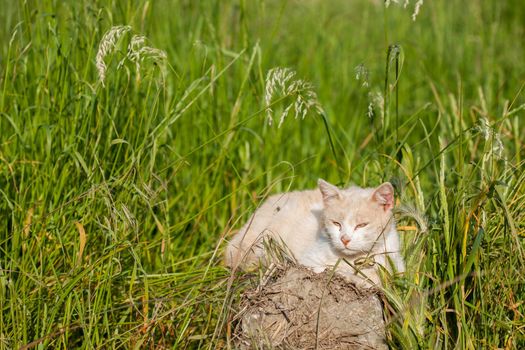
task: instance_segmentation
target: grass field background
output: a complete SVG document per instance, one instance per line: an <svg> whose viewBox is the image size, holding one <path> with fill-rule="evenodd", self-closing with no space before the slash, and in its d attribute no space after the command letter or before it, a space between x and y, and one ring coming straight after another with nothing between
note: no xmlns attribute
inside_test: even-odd
<svg viewBox="0 0 525 350"><path fill-rule="evenodd" d="M228 283L229 272L220 263L226 240L269 193L314 187L319 176L339 185L375 186L385 180L395 184L399 210L398 217L408 268L406 276L387 287L390 344L396 349L525 348L525 142L525 62L525 8L520 1L424 1L414 22L416 0L386 7L382 1L312 0L161 1L19 1L1 1L0 5L0 349L33 348L226 348L230 346L230 306L245 282ZM296 72L296 78L310 82L324 113L311 109L304 119L294 119L293 110L278 128L279 115L301 94L301 90L271 98L273 125L267 123L266 76L273 67L287 67ZM102 82L96 54L105 34L114 26L128 26L102 59L107 68ZM139 57L128 49L134 35L145 35Z"/></svg>

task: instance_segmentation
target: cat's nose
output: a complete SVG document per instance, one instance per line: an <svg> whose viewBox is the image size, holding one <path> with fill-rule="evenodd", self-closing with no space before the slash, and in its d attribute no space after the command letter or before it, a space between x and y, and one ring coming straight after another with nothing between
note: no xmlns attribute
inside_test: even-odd
<svg viewBox="0 0 525 350"><path fill-rule="evenodd" d="M350 239L347 235L343 235L340 237L341 241L345 247L347 246L350 241Z"/></svg>

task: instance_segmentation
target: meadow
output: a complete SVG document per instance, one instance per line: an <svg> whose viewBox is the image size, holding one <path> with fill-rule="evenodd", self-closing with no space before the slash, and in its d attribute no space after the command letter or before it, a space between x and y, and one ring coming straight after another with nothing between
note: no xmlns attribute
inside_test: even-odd
<svg viewBox="0 0 525 350"><path fill-rule="evenodd" d="M385 287L389 344L395 349L525 349L525 91L525 8L520 0L465 1L457 0L412 1L334 0L176 0L76 0L17 0L0 2L0 349L148 348L153 349L219 349L231 347L231 323L236 299L248 282L242 275L230 285L228 269L222 265L222 253L227 241L268 194L314 187L319 177L340 185L374 186L389 180L396 186L398 224L408 268L406 275Z"/></svg>

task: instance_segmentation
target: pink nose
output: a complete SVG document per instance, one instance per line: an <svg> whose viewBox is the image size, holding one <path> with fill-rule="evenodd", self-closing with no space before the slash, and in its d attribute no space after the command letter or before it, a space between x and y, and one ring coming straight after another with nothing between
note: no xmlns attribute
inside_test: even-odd
<svg viewBox="0 0 525 350"><path fill-rule="evenodd" d="M341 239L341 241L344 245L346 247L350 241L350 238L346 235L342 235L340 239Z"/></svg>

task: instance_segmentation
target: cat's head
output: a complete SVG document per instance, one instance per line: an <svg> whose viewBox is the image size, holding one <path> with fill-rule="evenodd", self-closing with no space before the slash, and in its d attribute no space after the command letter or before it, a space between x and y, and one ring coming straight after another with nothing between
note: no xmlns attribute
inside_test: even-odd
<svg viewBox="0 0 525 350"><path fill-rule="evenodd" d="M382 246L383 233L388 231L393 222L392 211L394 204L394 188L388 181L376 188L367 188L351 187L347 189L341 189L319 178L318 184L323 200L323 228L335 249L345 255L353 255L364 252L368 252L374 247Z"/></svg>

